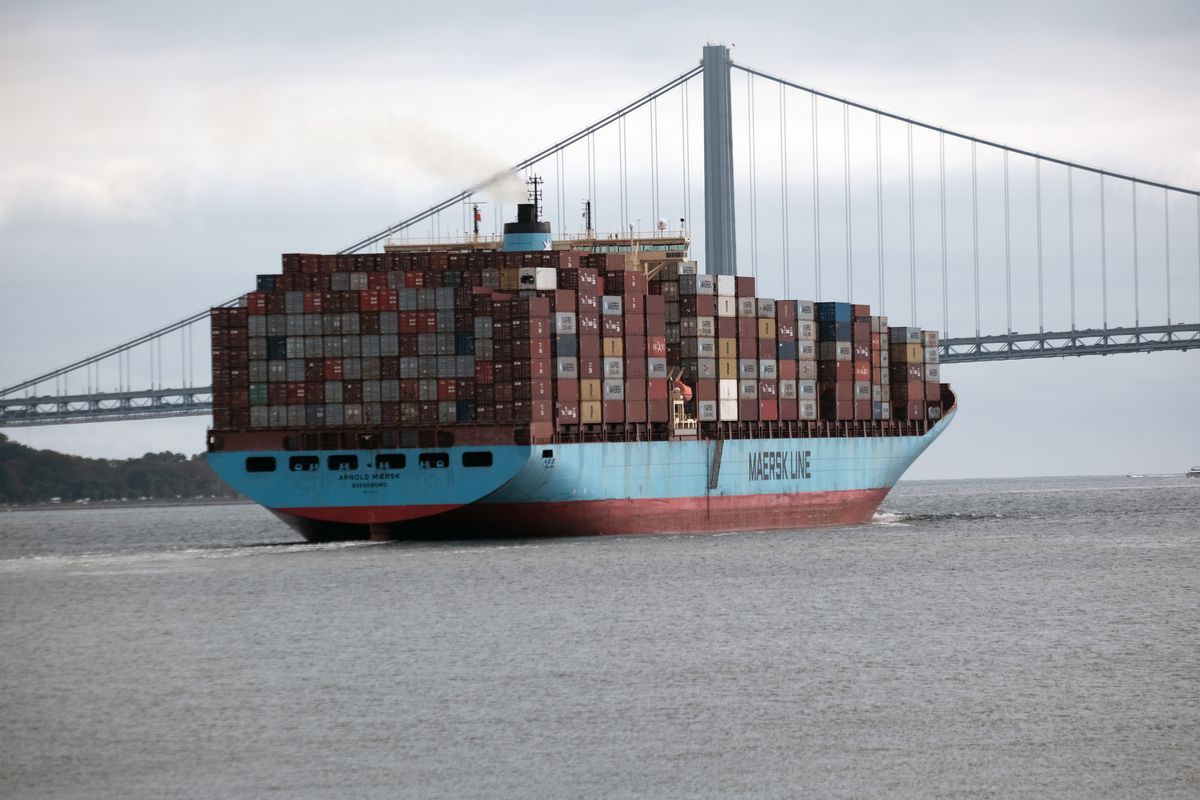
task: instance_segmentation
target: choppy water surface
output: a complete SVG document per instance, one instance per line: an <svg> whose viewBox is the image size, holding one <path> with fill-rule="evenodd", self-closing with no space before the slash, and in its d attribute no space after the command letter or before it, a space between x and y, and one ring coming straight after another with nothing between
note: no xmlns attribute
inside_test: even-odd
<svg viewBox="0 0 1200 800"><path fill-rule="evenodd" d="M503 542L304 545L265 512L253 506L0 512L0 796L48 798L603 797L1197 797L1200 784L1200 481L1175 477L902 483L872 525L840 530Z"/></svg>

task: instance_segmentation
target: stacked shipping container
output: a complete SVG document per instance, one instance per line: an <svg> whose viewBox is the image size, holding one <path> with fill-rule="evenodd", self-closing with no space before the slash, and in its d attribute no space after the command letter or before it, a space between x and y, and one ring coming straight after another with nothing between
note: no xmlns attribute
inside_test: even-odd
<svg viewBox="0 0 1200 800"><path fill-rule="evenodd" d="M547 250L543 252L394 253L348 256L284 255L282 275L262 275L241 307L213 309L214 429L227 430L488 426L527 430L533 439L600 429L617 436L665 431L671 420L671 378L676 371L694 395L687 409L705 426L721 423L837 421L935 420L941 415L936 333L888 326L866 306L759 298L753 278L699 275L693 262L668 265L652 277L626 268L624 256Z"/></svg>

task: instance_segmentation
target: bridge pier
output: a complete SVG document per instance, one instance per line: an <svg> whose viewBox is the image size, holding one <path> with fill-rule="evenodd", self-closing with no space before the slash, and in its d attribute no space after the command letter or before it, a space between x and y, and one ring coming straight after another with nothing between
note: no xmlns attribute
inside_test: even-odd
<svg viewBox="0 0 1200 800"><path fill-rule="evenodd" d="M707 273L715 275L736 275L736 256L731 92L730 85L731 61L728 48L723 45L706 45L703 49L705 207L705 260Z"/></svg>

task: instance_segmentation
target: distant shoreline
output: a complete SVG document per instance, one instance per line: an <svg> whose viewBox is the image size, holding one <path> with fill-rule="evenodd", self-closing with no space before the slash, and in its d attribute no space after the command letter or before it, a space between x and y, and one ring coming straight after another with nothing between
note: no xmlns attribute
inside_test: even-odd
<svg viewBox="0 0 1200 800"><path fill-rule="evenodd" d="M245 498L223 497L221 498L174 498L101 501L90 501L83 503L73 501L58 503L47 502L28 504L17 504L0 506L0 513L52 510L90 510L116 508L138 508L155 507L159 508L176 507L242 505L254 505L254 501Z"/></svg>

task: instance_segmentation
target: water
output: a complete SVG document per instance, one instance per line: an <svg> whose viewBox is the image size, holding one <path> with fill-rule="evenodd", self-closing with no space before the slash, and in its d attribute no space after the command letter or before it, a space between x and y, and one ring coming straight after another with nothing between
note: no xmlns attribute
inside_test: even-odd
<svg viewBox="0 0 1200 800"><path fill-rule="evenodd" d="M250 506L60 510L0 514L0 796L17 798L634 797L1197 797L1200 782L1200 481L1175 477L903 483L888 499L875 524L841 530L502 542L303 545L263 510Z"/></svg>

